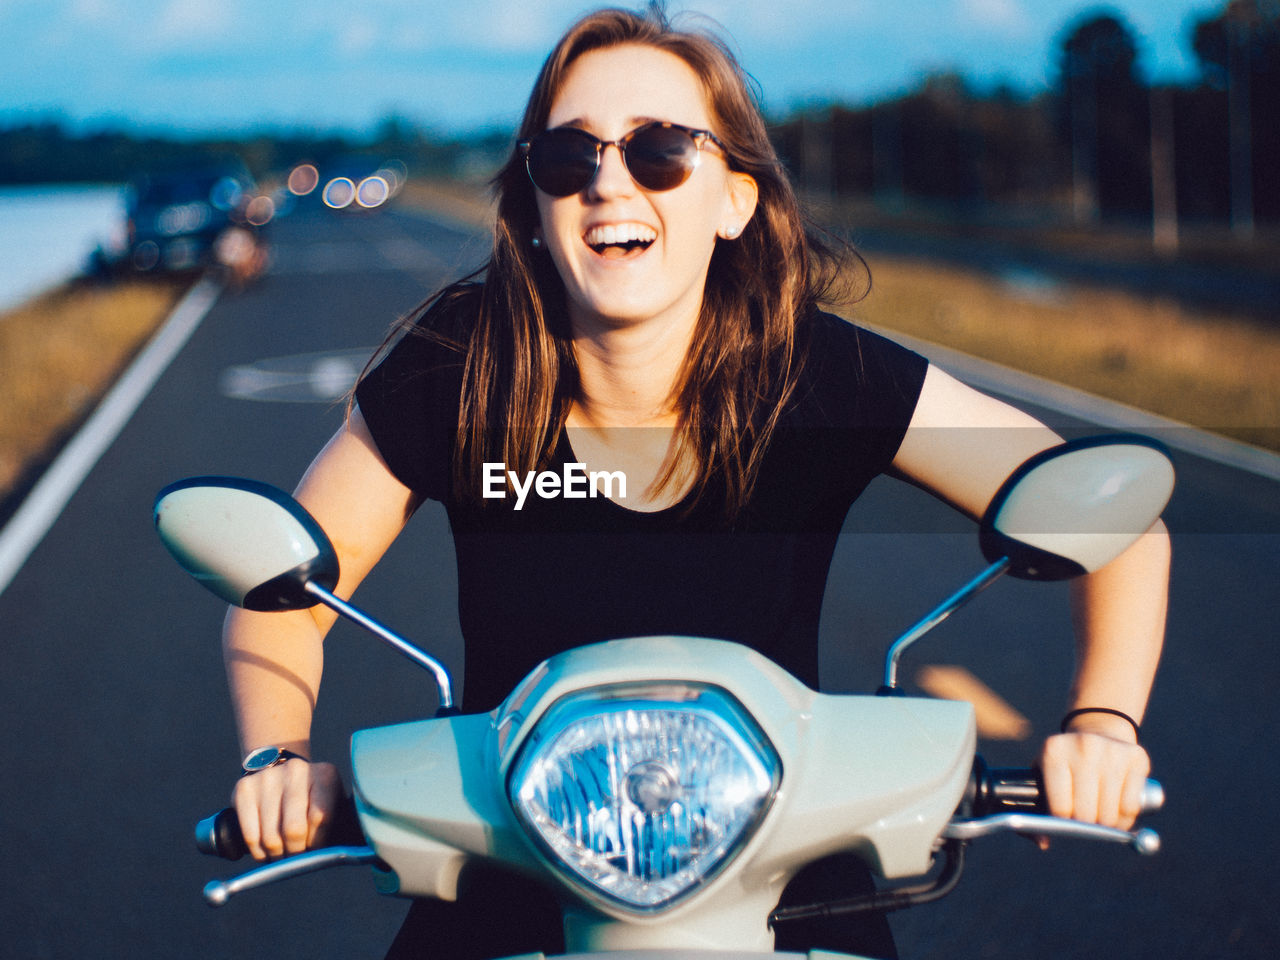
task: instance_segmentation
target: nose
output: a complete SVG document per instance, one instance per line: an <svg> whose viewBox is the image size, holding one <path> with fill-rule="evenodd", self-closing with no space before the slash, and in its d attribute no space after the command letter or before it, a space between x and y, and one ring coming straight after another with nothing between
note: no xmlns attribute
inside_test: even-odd
<svg viewBox="0 0 1280 960"><path fill-rule="evenodd" d="M587 188L588 198L602 200L631 195L636 189L636 185L625 165L620 146L616 143L607 143L602 145L599 166L595 176Z"/></svg>

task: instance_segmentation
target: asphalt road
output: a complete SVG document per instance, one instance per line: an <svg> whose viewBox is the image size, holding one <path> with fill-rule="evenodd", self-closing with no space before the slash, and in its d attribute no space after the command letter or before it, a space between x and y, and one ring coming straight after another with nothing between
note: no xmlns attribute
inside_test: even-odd
<svg viewBox="0 0 1280 960"><path fill-rule="evenodd" d="M224 803L239 762L218 650L221 605L180 574L153 536L149 515L154 492L173 479L200 473L243 474L289 488L340 419L342 410L322 402L271 402L227 396L255 382L243 369L292 372L312 362L278 360L321 351L340 358L378 343L390 323L441 281L476 263L482 251L473 237L440 223L393 211L363 218L305 209L275 226L275 263L267 278L244 292L226 292L0 599L4 646L0 701L8 784L0 810L0 955L16 957L251 957L382 956L406 904L375 895L364 868L333 871L253 893L213 912L199 897L204 881L236 869L196 855L190 839L193 821ZM1044 855L1014 836L975 843L959 890L940 903L899 914L894 922L904 957L1272 957L1280 941L1274 895L1277 716L1280 508L1276 482L1179 454L1180 487L1167 515L1175 540L1174 590L1167 652L1144 731L1170 802L1152 822L1165 838L1161 855L1142 859L1124 849L1063 842ZM884 643L982 565L969 524L907 487L880 480L851 515L833 568L824 615L824 685L863 692L876 686ZM906 674L928 662L964 664L1032 721L1038 737L1050 732L1060 715L1072 649L1062 586L999 583L907 656ZM452 558L442 512L428 505L361 591L361 603L456 665L460 662ZM317 715L316 752L341 759L351 729L418 717L433 702L429 680L352 628L339 627L327 644L326 684ZM984 744L995 763L1029 762L1035 747L1030 742ZM284 396L299 400L311 387L276 377Z"/></svg>

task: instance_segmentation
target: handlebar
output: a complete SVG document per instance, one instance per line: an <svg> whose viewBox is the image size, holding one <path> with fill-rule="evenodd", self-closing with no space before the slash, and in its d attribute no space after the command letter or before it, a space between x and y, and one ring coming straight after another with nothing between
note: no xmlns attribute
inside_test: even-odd
<svg viewBox="0 0 1280 960"><path fill-rule="evenodd" d="M223 905L235 894L281 880L343 864L379 864L376 853L367 845L361 830L353 799L346 797L339 802L323 848L315 849L260 865L231 880L210 882L204 889L205 901L216 908ZM198 823L195 832L196 845L200 852L233 861L241 858L247 851L238 816L234 808L228 807Z"/></svg>
<svg viewBox="0 0 1280 960"><path fill-rule="evenodd" d="M775 910L769 919L772 924L818 916L833 916L870 909L892 910L934 900L949 891L959 878L966 842L1001 831L1037 836L1058 836L1126 843L1142 855L1158 852L1161 838L1147 828L1133 832L1046 815L1047 806L1038 771L1028 768L989 768L978 756L955 818L941 832L945 866L926 886L891 889L874 895ZM214 881L205 887L205 899L211 906L220 906L236 893L290 877L344 863L380 864L376 852L366 845L352 797L340 800L327 839L327 850L314 850L257 867L230 881ZM196 824L196 847L203 853L233 861L241 858L247 851L236 810L228 807ZM1146 781L1141 812L1154 812L1164 805L1164 790L1157 781Z"/></svg>
<svg viewBox="0 0 1280 960"><path fill-rule="evenodd" d="M1049 814L1048 808L1039 771L1032 768L988 768L981 758L976 758L973 777L962 810L967 816L982 817L1005 813ZM1144 787L1141 805L1142 814L1156 812L1163 807L1165 796L1162 785L1156 780L1148 779Z"/></svg>
<svg viewBox="0 0 1280 960"><path fill-rule="evenodd" d="M248 852L235 808L227 807L208 817L199 821L195 828L195 840L197 848L202 854L221 857L230 861L239 860Z"/></svg>
<svg viewBox="0 0 1280 960"><path fill-rule="evenodd" d="M195 840L197 848L201 853L233 861L239 860L248 852L236 810L232 807L227 807L200 821L195 828ZM340 846L363 845L366 841L360 826L353 799L345 796L338 805L326 839L326 846Z"/></svg>
<svg viewBox="0 0 1280 960"><path fill-rule="evenodd" d="M1047 815L1048 809L1038 770L1030 768L989 768L977 757L969 789L959 811L964 819L988 818L1004 814ZM235 808L228 807L197 823L195 830L196 845L201 853L233 861L241 859L247 850ZM359 845L365 842L352 797L345 797L339 803L326 841L329 846ZM1142 813L1152 813L1162 808L1165 797L1162 784L1149 778L1143 792Z"/></svg>
<svg viewBox="0 0 1280 960"><path fill-rule="evenodd" d="M976 759L968 790L957 812L957 817L943 830L943 836L951 840L965 841L999 832L1012 832L1033 836L1057 836L1125 843L1141 854L1154 854L1160 849L1160 838L1155 831L1144 828L1134 832L1050 816L1038 771L1031 769L988 769L980 757ZM1158 811L1164 804L1164 789L1157 781L1148 779L1143 790L1141 813Z"/></svg>

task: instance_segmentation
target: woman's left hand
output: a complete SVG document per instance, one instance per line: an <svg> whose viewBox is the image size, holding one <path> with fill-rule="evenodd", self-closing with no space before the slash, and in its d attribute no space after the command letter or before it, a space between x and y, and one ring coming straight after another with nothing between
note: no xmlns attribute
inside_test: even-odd
<svg viewBox="0 0 1280 960"><path fill-rule="evenodd" d="M1141 810L1144 787L1150 771L1150 760L1145 750L1131 738L1117 732L1074 730L1047 738L1041 754L1040 765L1049 810L1052 815L1126 830L1131 829Z"/></svg>

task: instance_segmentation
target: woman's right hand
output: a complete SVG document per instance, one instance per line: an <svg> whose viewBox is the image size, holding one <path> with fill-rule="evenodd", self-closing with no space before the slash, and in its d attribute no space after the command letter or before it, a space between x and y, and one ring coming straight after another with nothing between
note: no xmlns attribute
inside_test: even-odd
<svg viewBox="0 0 1280 960"><path fill-rule="evenodd" d="M337 806L343 794L342 783L336 767L332 764L293 758L240 778L233 792L233 800L247 849L255 860L262 861L298 853L322 845L335 816Z"/></svg>

